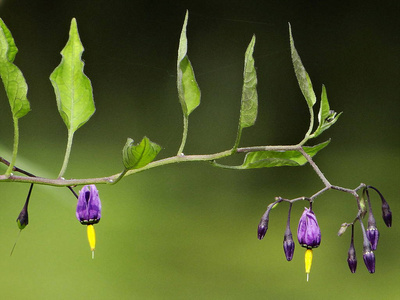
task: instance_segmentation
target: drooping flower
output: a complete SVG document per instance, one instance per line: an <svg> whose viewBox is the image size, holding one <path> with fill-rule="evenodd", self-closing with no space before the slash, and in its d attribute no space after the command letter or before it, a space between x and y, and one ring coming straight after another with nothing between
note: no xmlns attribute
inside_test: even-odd
<svg viewBox="0 0 400 300"><path fill-rule="evenodd" d="M95 232L93 225L99 222L101 217L101 202L98 193L98 191L95 185L86 185L80 190L79 194L76 212L76 218L80 221L82 225L87 225L87 235L89 243L92 253L92 258L94 258L94 253L96 241Z"/></svg>
<svg viewBox="0 0 400 300"><path fill-rule="evenodd" d="M321 232L315 215L313 211L306 207L300 219L297 232L297 237L299 242L302 247L310 248L314 248L319 246L321 241Z"/></svg>
<svg viewBox="0 0 400 300"><path fill-rule="evenodd" d="M305 209L300 219L297 232L297 237L299 242L301 246L307 248L305 255L305 269L307 276L307 281L308 281L311 268L312 261L313 255L312 248L319 247L321 240L321 234L319 226L315 215L311 208L305 208Z"/></svg>
<svg viewBox="0 0 400 300"><path fill-rule="evenodd" d="M80 190L78 200L76 212L76 216L79 221L84 225L88 225L95 224L99 222L101 217L101 203L96 186L92 184L93 185L86 185Z"/></svg>

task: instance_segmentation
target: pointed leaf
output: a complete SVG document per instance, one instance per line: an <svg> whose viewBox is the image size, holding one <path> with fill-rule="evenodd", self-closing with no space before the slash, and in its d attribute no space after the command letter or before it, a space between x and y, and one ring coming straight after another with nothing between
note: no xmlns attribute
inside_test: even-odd
<svg viewBox="0 0 400 300"><path fill-rule="evenodd" d="M13 62L18 51L18 48L17 48L14 40L10 31L7 27L2 19L0 17L0 26L3 30L5 36L9 47L7 55L9 61L12 62Z"/></svg>
<svg viewBox="0 0 400 300"><path fill-rule="evenodd" d="M255 68L253 55L255 42L255 37L254 35L246 51L245 56L245 61L243 77L244 77L243 83L241 104L240 119L240 127L243 128L252 126L255 122L257 117L258 103L258 98L256 86L257 86L257 77Z"/></svg>
<svg viewBox="0 0 400 300"><path fill-rule="evenodd" d="M244 163L236 168L244 169L261 168L268 167L291 166L299 166L303 165L307 163L307 161L304 157L299 151L295 150L290 150L286 151L263 151L251 152L246 155ZM312 157L329 144L330 140L325 142L311 147L306 146L302 148Z"/></svg>
<svg viewBox="0 0 400 300"><path fill-rule="evenodd" d="M0 18L0 73L10 105L13 117L17 119L22 117L30 111L30 105L27 96L28 87L22 73L18 67L13 64L14 59L17 52L18 51L10 32L2 20Z"/></svg>
<svg viewBox="0 0 400 300"><path fill-rule="evenodd" d="M316 97L312 85L311 80L302 63L299 55L295 47L290 24L289 25L290 40L291 52L292 60L297 80L299 84L301 90L306 100L310 109L314 105L316 101Z"/></svg>
<svg viewBox="0 0 400 300"><path fill-rule="evenodd" d="M200 104L201 93L198 85L196 81L193 69L187 55L187 40L186 31L188 16L188 11L186 14L180 38L178 53L177 66L177 82L178 94L184 115L188 117L193 110Z"/></svg>
<svg viewBox="0 0 400 300"><path fill-rule="evenodd" d="M60 65L51 74L50 79L55 91L58 109L61 116L69 131L74 132L88 121L95 111L95 107L93 99L92 88L90 80L83 72L84 64L81 58L84 49L79 36L76 20L72 18L69 34L69 39L65 47L61 52L62 58Z"/></svg>
<svg viewBox="0 0 400 300"><path fill-rule="evenodd" d="M323 84L322 89L322 91L320 108L318 116L319 125L315 132L312 135L313 138L318 136L324 131L331 127L337 121L339 117L342 113L337 114L335 111L331 110L330 109L325 86Z"/></svg>
<svg viewBox="0 0 400 300"><path fill-rule="evenodd" d="M161 148L158 144L152 142L145 136L140 143L135 145L133 139L128 138L126 143L123 149L123 162L126 169L127 170L133 169L137 169L143 167L149 163L154 160L158 153L160 152Z"/></svg>

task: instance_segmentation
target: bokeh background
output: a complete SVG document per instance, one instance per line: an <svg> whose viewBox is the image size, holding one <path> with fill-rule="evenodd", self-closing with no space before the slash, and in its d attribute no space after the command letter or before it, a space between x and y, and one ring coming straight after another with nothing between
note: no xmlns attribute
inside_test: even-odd
<svg viewBox="0 0 400 300"><path fill-rule="evenodd" d="M97 111L90 121L77 131L66 178L103 177L122 170L121 150L128 136L138 141L145 135L164 147L158 158L175 155L181 139L182 118L176 90L176 55L179 37L186 9L190 12L188 29L189 55L202 91L202 103L191 116L186 154L212 153L229 149L234 142L239 114L244 53L252 35L256 34L255 60L258 74L259 112L256 126L244 130L241 146L284 144L294 144L301 140L308 126L308 111L296 81L291 63L287 22L291 23L297 49L319 95L322 84L326 85L331 108L344 112L337 124L319 138L317 143L332 137L332 143L316 157L315 161L333 184L353 188L364 182L378 187L390 203L393 213L393 228L387 229L380 218L379 198L374 194L372 199L381 236L376 256L376 274L370 275L363 265L361 231L357 225L355 242L359 263L357 273L351 275L346 262L350 238L349 232L339 238L336 234L342 222L351 222L356 212L356 204L351 196L331 190L318 198L314 206L322 231L322 244L315 252L310 282L306 282L303 263L304 250L297 244L293 262L285 261L282 245L288 206L283 204L273 210L267 235L261 242L256 237L257 225L268 204L278 195L290 198L311 195L323 186L311 167L265 169L244 171L223 170L197 163L166 166L129 177L115 186L99 186L103 207L103 218L96 228L98 241L95 260L91 259L85 229L75 218L76 201L67 189L42 186L34 186L30 207L30 224L21 234L13 256L8 255L19 232L15 220L24 203L29 185L1 183L0 236L0 293L3 299L288 299L395 299L400 292L400 276L399 131L400 70L399 1L180 1L63 1L2 0L0 6L0 15L12 32L19 49L15 62L23 72L28 83L32 111L20 121L21 139L17 165L39 176L56 177L61 167L66 143L66 129L57 111L54 93L48 77L61 60L59 53L66 43L71 19L76 16L81 39L84 45L85 72L92 81ZM0 117L0 155L9 158L12 145L12 123L7 100L2 89ZM296 203L292 213L292 232L296 230L303 203ZM233 164L240 163L240 157L228 161Z"/></svg>

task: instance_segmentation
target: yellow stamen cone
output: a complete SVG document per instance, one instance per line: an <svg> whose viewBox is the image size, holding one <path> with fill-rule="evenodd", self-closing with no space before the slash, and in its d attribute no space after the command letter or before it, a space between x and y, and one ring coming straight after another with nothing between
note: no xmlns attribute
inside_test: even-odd
<svg viewBox="0 0 400 300"><path fill-rule="evenodd" d="M312 249L307 249L305 253L305 271L307 275L307 282L309 279L309 275L312 263L313 254Z"/></svg>
<svg viewBox="0 0 400 300"><path fill-rule="evenodd" d="M88 225L87 228L87 235L89 243L92 253L92 258L94 258L94 253L96 241L95 232L94 226L92 225Z"/></svg>

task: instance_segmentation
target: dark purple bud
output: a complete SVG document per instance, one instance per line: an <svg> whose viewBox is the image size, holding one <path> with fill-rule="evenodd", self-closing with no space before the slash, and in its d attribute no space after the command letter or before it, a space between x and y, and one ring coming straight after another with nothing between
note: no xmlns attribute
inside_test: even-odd
<svg viewBox="0 0 400 300"><path fill-rule="evenodd" d="M291 233L289 234L285 233L284 238L283 245L284 251L287 261L291 261L292 260L295 248L295 244Z"/></svg>
<svg viewBox="0 0 400 300"><path fill-rule="evenodd" d="M258 239L261 240L263 239L267 231L268 227L268 219L263 222L263 220L261 220L259 225L258 226Z"/></svg>
<svg viewBox="0 0 400 300"><path fill-rule="evenodd" d="M364 191L366 192L369 208L368 226L366 231L366 235L371 244L371 250L375 251L376 250L379 238L379 232L376 226L376 222L373 214L372 207L369 195L368 188Z"/></svg>
<svg viewBox="0 0 400 300"><path fill-rule="evenodd" d="M382 203L382 216L385 223L387 227L391 227L392 225L392 213L389 206L387 202L379 190L372 186L368 186L368 188L371 188L376 191L379 195L381 199Z"/></svg>
<svg viewBox="0 0 400 300"><path fill-rule="evenodd" d="M352 225L352 229L351 242L350 247L348 253L348 257L347 261L351 272L354 273L356 272L357 264L356 252L354 246L354 225Z"/></svg>
<svg viewBox="0 0 400 300"><path fill-rule="evenodd" d="M371 244L371 250L375 251L377 248L377 246L379 238L379 232L376 226L370 225L369 225L366 231L366 233L367 237Z"/></svg>
<svg viewBox="0 0 400 300"><path fill-rule="evenodd" d="M319 246L321 241L321 232L315 215L313 211L306 207L300 219L297 232L297 237L299 242L301 246L308 248L314 248Z"/></svg>
<svg viewBox="0 0 400 300"><path fill-rule="evenodd" d="M387 227L391 227L392 225L392 213L388 204L384 198L382 196L382 216L385 223Z"/></svg>
<svg viewBox="0 0 400 300"><path fill-rule="evenodd" d="M295 246L295 245L294 241L292 237L292 233L290 227L290 217L292 205L292 203L291 202L289 208L287 224L285 232L284 237L283 245L284 251L287 261L291 261L293 257Z"/></svg>
<svg viewBox="0 0 400 300"><path fill-rule="evenodd" d="M363 255L364 262L367 268L367 269L371 274L375 272L375 256L373 252L371 251L367 251L369 252L364 252Z"/></svg>
<svg viewBox="0 0 400 300"><path fill-rule="evenodd" d="M267 231L268 227L269 218L269 214L272 208L282 201L280 200L279 199L274 202L268 205L266 212L263 215L258 226L258 239L261 240L263 239Z"/></svg>
<svg viewBox="0 0 400 300"><path fill-rule="evenodd" d="M363 234L363 257L365 265L366 265L367 269L371 274L375 272L375 256L371 249L371 244L366 234L366 232L363 223L362 224L361 218L359 218L360 224Z"/></svg>
<svg viewBox="0 0 400 300"><path fill-rule="evenodd" d="M26 201L16 221L19 229L23 229L27 226L29 222L28 213L28 206L31 194L33 187L34 184L31 184L27 197Z"/></svg>
<svg viewBox="0 0 400 300"><path fill-rule="evenodd" d="M80 190L79 194L76 212L76 216L79 221L84 225L96 224L100 221L101 215L101 202L98 193L98 191L95 185L86 185Z"/></svg>

